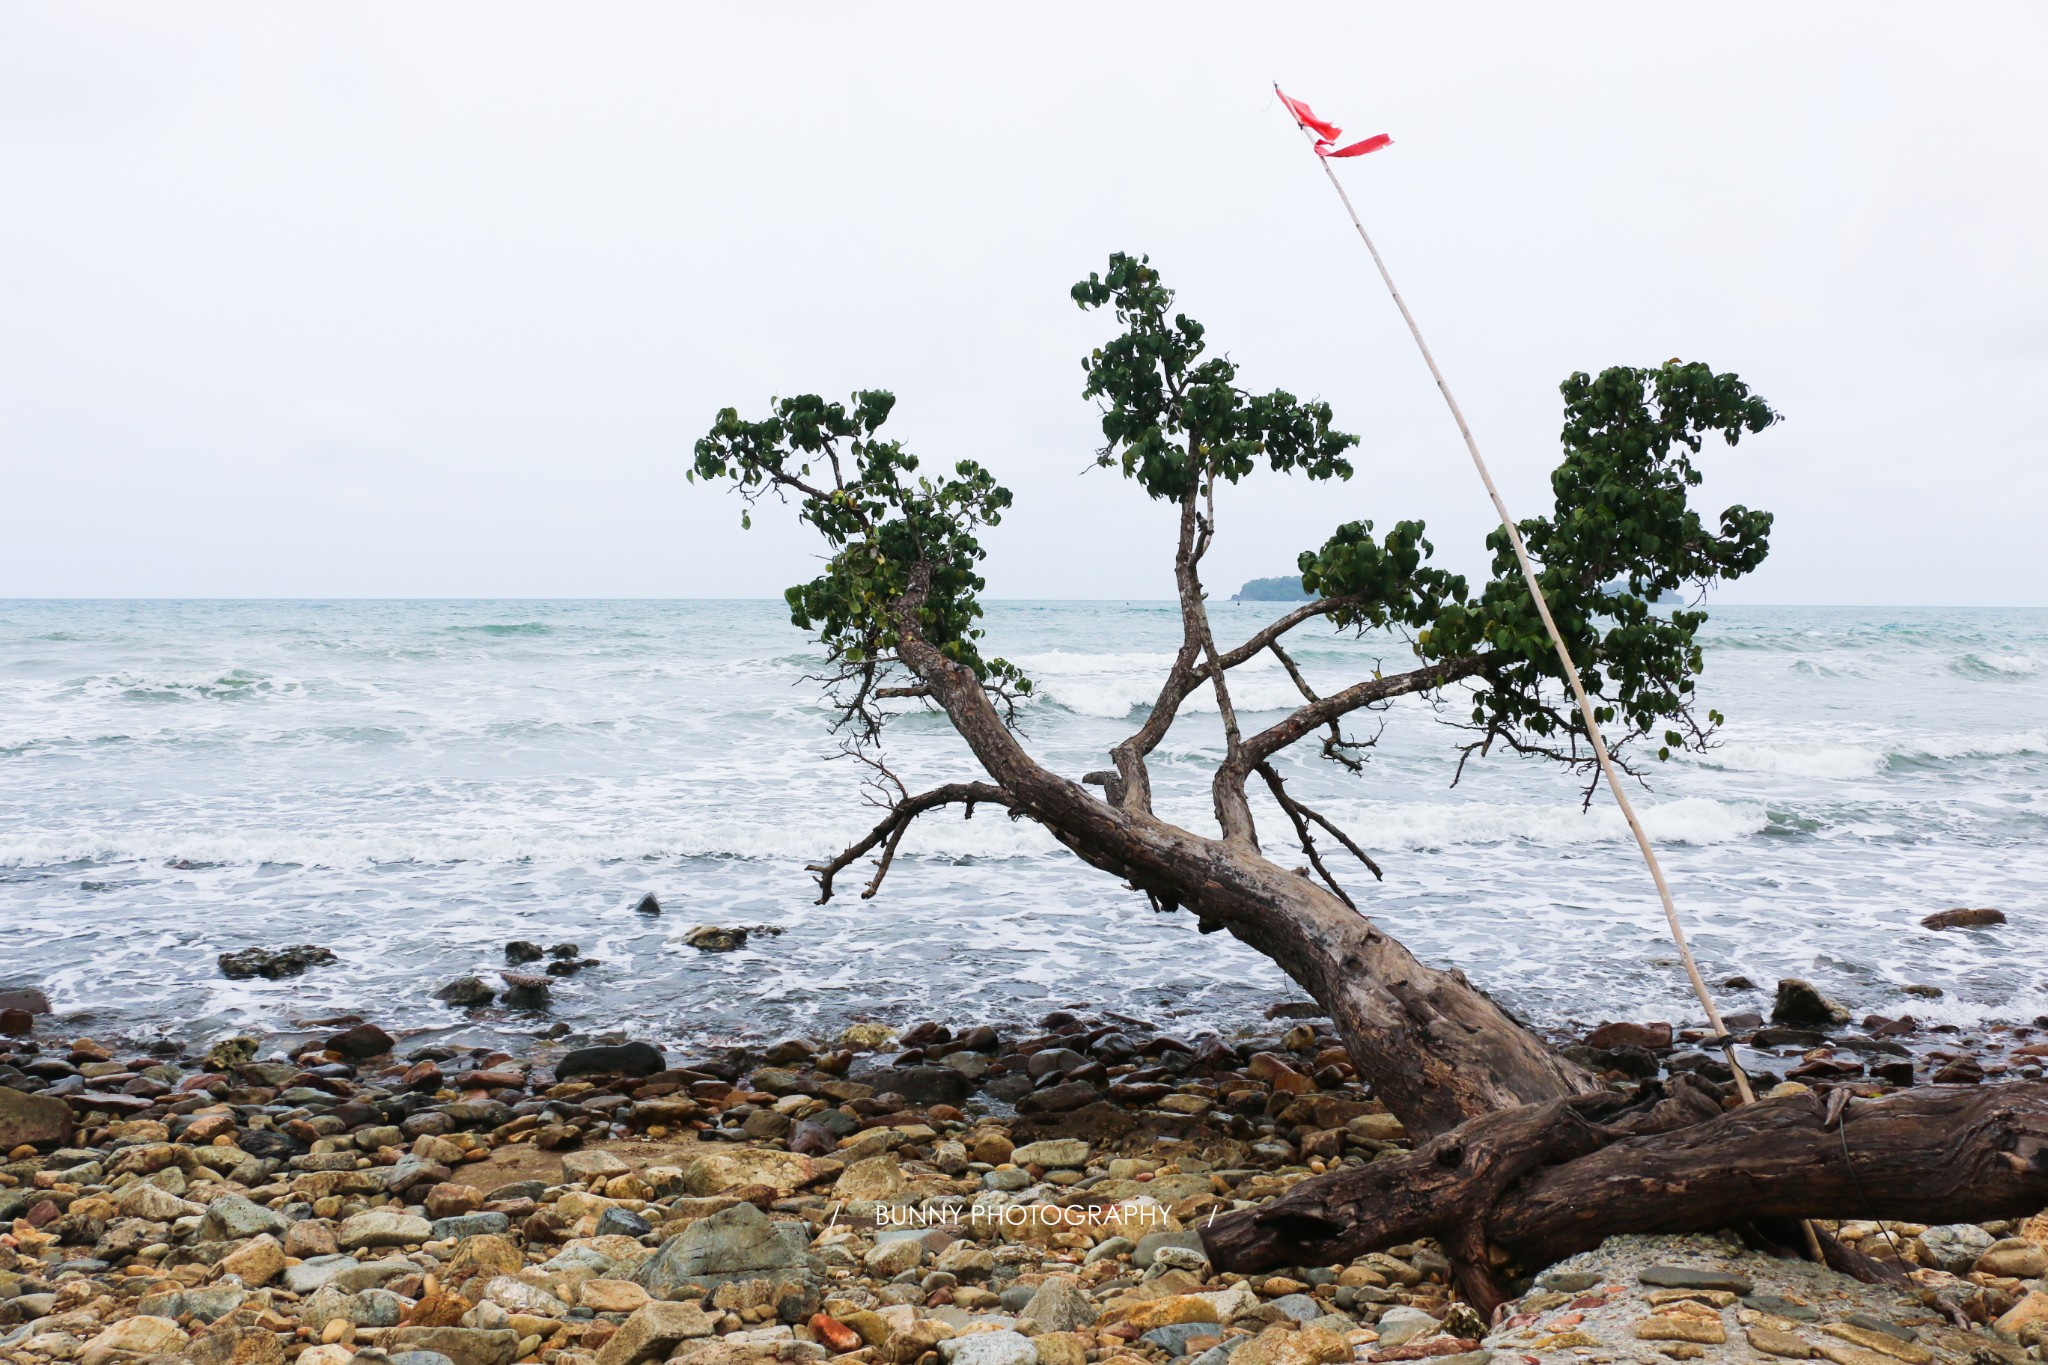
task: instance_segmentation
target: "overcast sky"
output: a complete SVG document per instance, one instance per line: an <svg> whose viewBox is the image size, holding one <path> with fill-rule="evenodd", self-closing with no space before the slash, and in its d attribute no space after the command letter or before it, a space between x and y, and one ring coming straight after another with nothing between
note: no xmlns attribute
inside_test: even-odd
<svg viewBox="0 0 2048 1365"><path fill-rule="evenodd" d="M1396 146L1341 169L1520 513L1544 511L1566 373L1677 356L1739 371L1789 419L1740 449L1710 451L1708 497L1778 512L1771 563L1722 601L2048 604L2039 555L2048 508L2048 83L2039 78L2048 11L2039 5L769 6L4 4L0 12L0 596L769 596L808 572L809 544L775 515L743 534L731 498L682 480L691 444L722 405L758 415L772 394L893 388L901 433L928 458L980 458L1018 493L1015 513L988 541L993 596L1168 596L1168 518L1088 462L1098 434L1077 361L1108 324L1073 307L1067 287L1115 250L1147 251L1252 384L1325 397L1363 441L1359 477L1335 492L1256 480L1224 506L1214 583L1284 571L1340 519L1426 516L1442 560L1471 568L1489 513L1451 424L1325 180L1269 91L1274 79L1358 136L1388 131Z"/></svg>

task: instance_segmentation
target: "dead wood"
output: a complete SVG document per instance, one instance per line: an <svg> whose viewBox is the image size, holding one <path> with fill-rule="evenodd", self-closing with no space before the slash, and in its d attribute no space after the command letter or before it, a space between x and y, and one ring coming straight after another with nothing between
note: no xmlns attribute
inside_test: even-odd
<svg viewBox="0 0 2048 1365"><path fill-rule="evenodd" d="M1243 1273L1286 1265L1328 1265L1421 1236L1438 1236L1452 1257L1461 1290L1484 1312L1503 1300L1490 1266L1501 1258L1534 1269L1623 1233L1677 1233L1804 1218L1874 1218L1951 1222L2010 1217L2036 1211L2048 1201L2048 1083L1922 1088L1849 1103L1831 1125L1828 1099L1807 1091L1724 1112L1703 1085L1688 1078L1661 1101L1622 1108L1596 1097L1534 1105L1473 1120L1409 1153L1310 1180L1266 1207L1213 1219L1200 1233L1218 1267Z"/></svg>

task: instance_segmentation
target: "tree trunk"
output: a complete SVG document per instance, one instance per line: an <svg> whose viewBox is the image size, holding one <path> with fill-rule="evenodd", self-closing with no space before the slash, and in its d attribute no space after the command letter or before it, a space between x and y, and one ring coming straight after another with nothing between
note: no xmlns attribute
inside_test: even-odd
<svg viewBox="0 0 2048 1365"><path fill-rule="evenodd" d="M1331 891L1264 858L1248 838L1209 839L1124 805L1111 805L1083 786L1036 763L1002 722L972 671L933 650L910 627L917 599L910 597L899 652L930 690L994 783L1010 798L1011 808L1038 821L1084 862L1130 880L1165 906L1190 909L1204 932L1226 930L1279 965L1329 1012L1358 1074L1414 1135L1426 1139L1487 1113L1596 1091L1597 1078L1559 1056L1458 972L1431 969Z"/></svg>
<svg viewBox="0 0 2048 1365"><path fill-rule="evenodd" d="M1924 1088L1846 1104L1847 1092L1792 1094L1723 1113L1698 1082L1685 1077L1662 1102L1618 1110L1600 1097L1555 1102L1478 1119L1409 1153L1304 1182L1270 1205L1217 1218L1199 1230L1217 1266L1242 1273L1284 1265L1328 1265L1420 1236L1437 1236L1451 1250L1464 1295L1486 1313L1503 1300L1489 1268L1499 1252L1530 1269L1595 1246L1612 1234L1702 1231L1768 1220L1845 1217L1954 1221L2020 1216L2048 1205L2048 1084Z"/></svg>
<svg viewBox="0 0 2048 1365"><path fill-rule="evenodd" d="M1319 884L1236 846L1199 839L1171 829L1166 865L1181 869L1172 887L1206 933L1222 928L1275 962L1327 1011L1359 1076L1418 1141L1490 1113L1597 1091L1597 1079L1558 1055L1459 972L1437 970L1420 963L1408 949Z"/></svg>

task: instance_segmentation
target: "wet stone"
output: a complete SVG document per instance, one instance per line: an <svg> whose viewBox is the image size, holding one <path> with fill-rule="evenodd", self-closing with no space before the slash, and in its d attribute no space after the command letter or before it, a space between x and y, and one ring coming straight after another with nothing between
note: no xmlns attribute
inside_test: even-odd
<svg viewBox="0 0 2048 1365"><path fill-rule="evenodd" d="M1638 1279L1643 1285L1664 1288L1711 1290L1723 1290L1740 1295L1753 1293L1754 1285L1749 1278L1738 1273L1658 1264L1641 1270Z"/></svg>
<svg viewBox="0 0 2048 1365"><path fill-rule="evenodd" d="M1810 1306L1768 1294L1753 1294L1743 1298L1742 1302L1747 1307L1793 1321L1806 1322L1818 1321L1819 1313Z"/></svg>
<svg viewBox="0 0 2048 1365"><path fill-rule="evenodd" d="M1597 1287L1603 1278L1597 1273L1581 1271L1554 1271L1547 1271L1537 1280L1543 1287L1563 1293L1580 1293Z"/></svg>

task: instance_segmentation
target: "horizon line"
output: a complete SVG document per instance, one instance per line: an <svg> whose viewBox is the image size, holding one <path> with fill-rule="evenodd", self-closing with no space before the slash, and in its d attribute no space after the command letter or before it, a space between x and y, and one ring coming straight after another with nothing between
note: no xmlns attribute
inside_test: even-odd
<svg viewBox="0 0 2048 1365"><path fill-rule="evenodd" d="M46 596L0 595L0 604L106 604L177 603L209 604L488 603L575 604L582 603L765 603L787 605L780 596L679 596L623 595L604 596L440 595L399 596L395 595L293 595L247 596L207 595ZM2048 603L1995 603L1843 601L1722 602L1727 608L1823 608L1912 610L2048 610ZM1096 597L983 597L985 604L1105 604L1116 603L1177 606L1178 598L1166 597L1130 596ZM1214 596L1207 599L1211 605L1298 605L1315 599L1248 599Z"/></svg>

